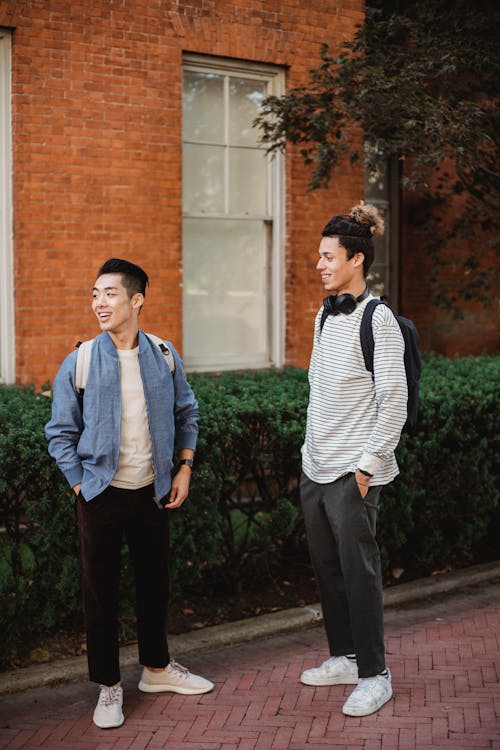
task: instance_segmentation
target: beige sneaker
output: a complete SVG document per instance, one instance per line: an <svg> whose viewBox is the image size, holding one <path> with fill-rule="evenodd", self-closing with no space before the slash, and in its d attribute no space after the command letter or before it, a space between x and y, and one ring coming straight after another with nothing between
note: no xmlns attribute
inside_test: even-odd
<svg viewBox="0 0 500 750"><path fill-rule="evenodd" d="M172 659L170 664L160 672L154 672L144 667L138 687L140 691L152 693L169 691L184 694L202 694L211 691L214 687L213 683L200 676L190 673L188 669L179 664Z"/></svg>
<svg viewBox="0 0 500 750"><path fill-rule="evenodd" d="M123 691L121 686L109 686L101 685L99 697L93 716L93 721L99 728L104 729L112 728L121 726L124 721L124 716L122 711L123 697Z"/></svg>

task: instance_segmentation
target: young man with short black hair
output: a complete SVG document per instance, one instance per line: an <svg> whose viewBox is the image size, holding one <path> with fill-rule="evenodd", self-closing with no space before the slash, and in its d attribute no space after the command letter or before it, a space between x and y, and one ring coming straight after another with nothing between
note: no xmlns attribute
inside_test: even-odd
<svg viewBox="0 0 500 750"><path fill-rule="evenodd" d="M169 341L163 345L171 351L175 365L172 373L163 350L139 328L138 319L144 300L149 277L141 267L122 259L108 259L100 269L92 291L92 306L102 332L92 343L90 363L81 405L76 380L77 350L63 361L54 383L52 418L45 427L50 451L77 497L83 596L87 636L87 653L90 679L100 684L100 695L94 714L94 723L101 728L119 727L123 722L118 639L118 594L123 533L127 538L135 574L137 626L139 657L143 670L138 689L147 692L171 691L186 694L200 694L213 689L213 684L170 659L166 634L168 597L169 511L180 507L187 500L198 431L198 404L184 374L181 360ZM174 443L180 458L172 478Z"/></svg>

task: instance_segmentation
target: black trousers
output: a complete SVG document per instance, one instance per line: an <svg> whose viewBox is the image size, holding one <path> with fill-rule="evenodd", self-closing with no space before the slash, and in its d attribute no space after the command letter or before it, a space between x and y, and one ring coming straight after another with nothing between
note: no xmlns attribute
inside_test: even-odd
<svg viewBox="0 0 500 750"><path fill-rule="evenodd" d="M381 487L370 487L364 500L361 496L353 473L348 474L329 484L317 484L303 474L301 480L301 498L310 555L319 587L325 627L331 656L339 656L356 653L359 677L375 676L385 669L382 589L380 555L375 536L377 508Z"/></svg>
<svg viewBox="0 0 500 750"><path fill-rule="evenodd" d="M126 490L110 486L102 494L88 502L80 495L77 502L84 612L87 635L87 654L90 680L105 685L113 685L120 681L118 630L118 607L122 541L125 534L130 551L134 571L136 594L137 631L140 664L151 667L165 667L170 661L167 642L166 627L169 587L169 512L158 508L153 498L153 485L137 490Z"/></svg>

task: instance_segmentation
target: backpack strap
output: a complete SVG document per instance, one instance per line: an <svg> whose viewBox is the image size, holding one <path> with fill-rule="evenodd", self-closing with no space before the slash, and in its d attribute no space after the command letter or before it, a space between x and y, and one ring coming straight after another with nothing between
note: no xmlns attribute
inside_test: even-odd
<svg viewBox="0 0 500 750"><path fill-rule="evenodd" d="M368 302L363 312L360 327L360 341L366 369L372 374L372 379L374 376L374 342L372 322L373 314L376 307L380 304L386 304L382 299L374 298Z"/></svg>
<svg viewBox="0 0 500 750"><path fill-rule="evenodd" d="M92 348L94 339L76 343L78 349L75 378L75 386L80 401L83 401L83 394L87 381L90 364ZM154 345L158 346L166 358L170 371L173 375L175 371L175 361L171 351L160 338L152 334L148 333L146 335Z"/></svg>
<svg viewBox="0 0 500 750"><path fill-rule="evenodd" d="M158 346L164 355L167 361L172 376L175 372L175 361L172 353L170 349L166 345L162 339L150 333L146 333L146 335L150 340L154 344Z"/></svg>
<svg viewBox="0 0 500 750"><path fill-rule="evenodd" d="M94 339L82 342L77 342L76 346L78 348L75 378L75 385L77 393L83 399L83 393L87 381L91 357L92 346Z"/></svg>

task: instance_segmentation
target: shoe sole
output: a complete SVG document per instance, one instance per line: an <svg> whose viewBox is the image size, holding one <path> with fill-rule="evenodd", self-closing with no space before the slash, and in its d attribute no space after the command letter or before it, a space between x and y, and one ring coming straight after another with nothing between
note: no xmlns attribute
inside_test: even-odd
<svg viewBox="0 0 500 750"><path fill-rule="evenodd" d="M125 721L124 716L122 713L120 722L116 724L104 725L98 724L93 718L93 722L98 728L103 729L108 729L117 728L121 726L124 722Z"/></svg>
<svg viewBox="0 0 500 750"><path fill-rule="evenodd" d="M138 685L138 689L143 692L150 693L170 692L174 692L179 694L190 695L204 694L214 689L214 684L205 688L198 688L196 689L173 686L157 685L145 683L141 680Z"/></svg>
<svg viewBox="0 0 500 750"><path fill-rule="evenodd" d="M359 680L354 678L334 679L325 679L325 681L322 681L304 678L301 677L300 680L301 683L308 686L315 686L319 687L323 686L344 685L357 685Z"/></svg>
<svg viewBox="0 0 500 750"><path fill-rule="evenodd" d="M383 706L393 697L392 689L390 694L384 701L374 708L369 711L362 711L354 709L355 710L345 710L345 706L343 706L342 711L344 715L355 717L361 717L370 715L377 712Z"/></svg>

